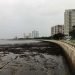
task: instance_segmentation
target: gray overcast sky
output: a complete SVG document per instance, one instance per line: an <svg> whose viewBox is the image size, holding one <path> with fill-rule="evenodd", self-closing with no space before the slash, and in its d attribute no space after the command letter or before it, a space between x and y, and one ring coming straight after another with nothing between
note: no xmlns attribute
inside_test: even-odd
<svg viewBox="0 0 75 75"><path fill-rule="evenodd" d="M64 24L64 13L65 9L72 9L70 8L74 9L75 7L75 0L0 0L0 38L9 38L13 37L17 35L18 36L23 36L23 33L28 33L32 31L33 30L37 30L39 31L41 36L46 36L48 35L49 37L50 33L51 27L52 26L59 24Z"/></svg>

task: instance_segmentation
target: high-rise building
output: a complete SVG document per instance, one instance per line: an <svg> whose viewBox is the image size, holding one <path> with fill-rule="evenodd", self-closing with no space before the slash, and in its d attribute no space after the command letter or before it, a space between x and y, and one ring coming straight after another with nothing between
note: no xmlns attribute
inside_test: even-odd
<svg viewBox="0 0 75 75"><path fill-rule="evenodd" d="M24 34L24 38L26 38L26 34L24 32L23 36Z"/></svg>
<svg viewBox="0 0 75 75"><path fill-rule="evenodd" d="M70 10L65 10L64 17L64 34L68 36L69 36L69 32L73 30L74 28L75 30L75 9L68 9Z"/></svg>
<svg viewBox="0 0 75 75"><path fill-rule="evenodd" d="M57 26L53 26L51 29L51 34L52 36L56 34L60 33L64 34L64 25L55 25Z"/></svg>
<svg viewBox="0 0 75 75"><path fill-rule="evenodd" d="M29 33L28 36L30 38L32 38L32 33Z"/></svg>
<svg viewBox="0 0 75 75"><path fill-rule="evenodd" d="M33 31L32 32L32 38L38 38L39 36L39 32L35 30Z"/></svg>

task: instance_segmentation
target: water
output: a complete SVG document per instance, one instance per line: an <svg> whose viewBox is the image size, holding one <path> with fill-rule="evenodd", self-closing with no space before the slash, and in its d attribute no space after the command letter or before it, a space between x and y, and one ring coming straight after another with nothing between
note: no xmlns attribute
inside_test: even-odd
<svg viewBox="0 0 75 75"><path fill-rule="evenodd" d="M5 51L3 46L2 50L1 48L0 55L0 75L70 75L68 67L66 64L64 59L62 55L58 53L56 55L53 47L53 50L48 43L42 43L38 41L35 41L36 42L34 43L31 42L35 42L33 41L30 42L31 43L33 44L29 44L29 42L30 40L27 42L28 44L28 45L25 44L23 47L22 45L20 46L21 45L14 47L14 46L9 48L5 48ZM47 51L46 53L46 50L49 50L49 52ZM24 40L24 43L27 43L25 42ZM57 52L56 48L55 49ZM16 52L13 51L18 51Z"/></svg>
<svg viewBox="0 0 75 75"><path fill-rule="evenodd" d="M35 43L40 41L34 40L0 40L0 45L13 44L20 44L29 43L33 43L34 42Z"/></svg>

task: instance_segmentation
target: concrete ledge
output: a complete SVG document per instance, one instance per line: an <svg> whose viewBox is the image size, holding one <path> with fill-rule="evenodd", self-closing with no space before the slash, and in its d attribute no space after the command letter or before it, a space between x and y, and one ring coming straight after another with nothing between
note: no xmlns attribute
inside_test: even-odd
<svg viewBox="0 0 75 75"><path fill-rule="evenodd" d="M66 58L70 66L71 70L73 74L74 75L75 75L75 48L72 46L66 43L60 41L52 40L46 40L46 41L58 44L59 46L63 48L63 51Z"/></svg>

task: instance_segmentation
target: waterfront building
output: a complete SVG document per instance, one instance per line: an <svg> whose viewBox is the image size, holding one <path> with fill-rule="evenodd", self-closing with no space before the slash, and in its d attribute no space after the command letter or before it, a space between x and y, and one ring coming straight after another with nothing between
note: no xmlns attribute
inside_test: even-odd
<svg viewBox="0 0 75 75"><path fill-rule="evenodd" d="M64 25L55 25L57 26L53 26L51 29L51 36L55 35L56 34L60 33L64 34Z"/></svg>
<svg viewBox="0 0 75 75"><path fill-rule="evenodd" d="M28 36L30 38L32 38L32 33L29 33Z"/></svg>
<svg viewBox="0 0 75 75"><path fill-rule="evenodd" d="M75 9L68 9L70 10L65 10L64 17L64 34L67 36L69 36L69 32L73 30L74 28L75 30Z"/></svg>
<svg viewBox="0 0 75 75"><path fill-rule="evenodd" d="M24 32L23 36L24 34L24 38L26 38L26 34Z"/></svg>
<svg viewBox="0 0 75 75"><path fill-rule="evenodd" d="M39 36L39 32L35 30L33 31L32 32L32 38L38 38Z"/></svg>

